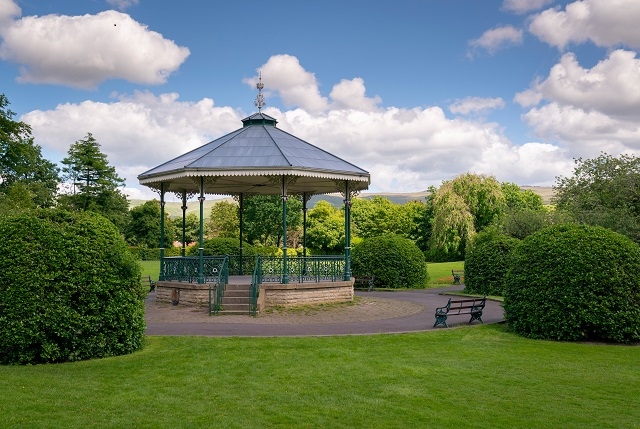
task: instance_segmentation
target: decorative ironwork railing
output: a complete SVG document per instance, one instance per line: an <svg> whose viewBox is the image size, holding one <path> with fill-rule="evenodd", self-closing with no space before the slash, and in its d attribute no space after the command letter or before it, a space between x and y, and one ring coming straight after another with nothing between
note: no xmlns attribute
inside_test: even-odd
<svg viewBox="0 0 640 429"><path fill-rule="evenodd" d="M262 256L257 256L252 276L250 292L250 314L254 316L257 314L257 303L259 292L259 286L262 282Z"/></svg>
<svg viewBox="0 0 640 429"><path fill-rule="evenodd" d="M256 256L242 256L242 258L238 255L229 255L229 271L230 275L249 275L253 272L256 260Z"/></svg>
<svg viewBox="0 0 640 429"><path fill-rule="evenodd" d="M344 278L345 263L344 256L340 255L332 255L328 256L318 256L287 258L287 270L289 282L304 283L304 282L339 281ZM261 275L263 283L282 283L283 279L283 269L284 261L282 257L261 257Z"/></svg>
<svg viewBox="0 0 640 429"><path fill-rule="evenodd" d="M193 283L199 281L199 257L178 257L166 257L161 260L160 280L188 282ZM217 282L222 271L222 267L226 260L227 276L228 274L228 257L224 256L203 256L203 279L205 283Z"/></svg>

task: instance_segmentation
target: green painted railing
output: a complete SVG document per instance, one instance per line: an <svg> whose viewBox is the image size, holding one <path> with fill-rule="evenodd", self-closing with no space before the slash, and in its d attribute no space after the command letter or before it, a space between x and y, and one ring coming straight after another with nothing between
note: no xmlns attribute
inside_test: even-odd
<svg viewBox="0 0 640 429"><path fill-rule="evenodd" d="M255 264L256 256L242 256L242 258L238 255L229 255L229 271L230 275L249 275L253 272Z"/></svg>
<svg viewBox="0 0 640 429"><path fill-rule="evenodd" d="M330 281L342 281L344 277L345 263L344 255L331 255L329 256L313 256L307 257L287 258L287 267L289 282L295 283ZM261 257L261 275L263 283L281 283L283 276L283 257Z"/></svg>
<svg viewBox="0 0 640 429"><path fill-rule="evenodd" d="M198 273L199 257L178 257L166 257L161 260L160 280L169 281L177 281L193 283L198 281ZM205 283L217 282L219 276L221 271L221 266L227 259L227 271L228 269L228 257L224 256L205 256L203 259L203 275Z"/></svg>
<svg viewBox="0 0 640 429"><path fill-rule="evenodd" d="M254 316L257 314L257 302L259 294L259 286L262 282L262 256L257 256L254 267L252 276L250 292L250 314Z"/></svg>
<svg viewBox="0 0 640 429"><path fill-rule="evenodd" d="M226 286L228 282L229 272L229 257L225 256L222 262L218 267L219 275L215 283L209 283L209 315L218 313L222 308L222 300ZM215 298L212 303L212 296L215 292Z"/></svg>

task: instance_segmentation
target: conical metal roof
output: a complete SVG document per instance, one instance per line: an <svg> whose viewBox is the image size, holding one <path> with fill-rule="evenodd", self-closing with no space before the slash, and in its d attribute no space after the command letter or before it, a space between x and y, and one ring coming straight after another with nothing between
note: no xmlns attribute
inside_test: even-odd
<svg viewBox="0 0 640 429"><path fill-rule="evenodd" d="M322 194L345 190L345 181L349 182L349 191L366 190L370 182L370 173L276 127L277 120L263 113L256 113L242 120L243 127L139 175L139 183L159 190L162 183L165 192L199 192L200 178L204 176L205 194L233 195L242 193L255 194L276 194L281 192L283 180L287 182L287 193Z"/></svg>

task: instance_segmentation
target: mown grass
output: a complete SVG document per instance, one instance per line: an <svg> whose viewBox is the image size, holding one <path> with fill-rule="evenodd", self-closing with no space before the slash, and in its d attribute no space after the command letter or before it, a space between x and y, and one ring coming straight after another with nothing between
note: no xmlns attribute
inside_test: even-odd
<svg viewBox="0 0 640 429"><path fill-rule="evenodd" d="M502 325L487 325L410 334L336 337L265 338L149 337L144 350L127 356L67 364L0 368L0 428L314 428L460 428L631 428L640 425L640 347L565 343L528 340L509 333Z"/></svg>
<svg viewBox="0 0 640 429"><path fill-rule="evenodd" d="M150 275L153 280L157 281L159 277L160 267L160 261L139 261L141 268L141 275L143 276Z"/></svg>

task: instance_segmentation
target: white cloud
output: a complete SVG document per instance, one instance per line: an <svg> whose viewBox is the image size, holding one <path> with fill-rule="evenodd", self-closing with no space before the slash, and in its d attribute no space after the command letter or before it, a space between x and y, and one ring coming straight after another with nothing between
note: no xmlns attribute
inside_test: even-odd
<svg viewBox="0 0 640 429"><path fill-rule="evenodd" d="M21 15L21 10L16 3L12 0L0 0L0 28L5 28L12 24L13 20Z"/></svg>
<svg viewBox="0 0 640 429"><path fill-rule="evenodd" d="M534 10L537 10L553 2L553 0L504 0L502 7L502 9L506 11L511 12L518 14L524 14Z"/></svg>
<svg viewBox="0 0 640 429"><path fill-rule="evenodd" d="M259 69L265 81L268 79L268 85L265 84L267 90L277 92L286 107L292 107L296 106L312 112L323 111L328 108L328 99L320 95L317 82L314 74L306 71L300 64L297 58L293 56L284 55L274 55ZM258 81L257 77L252 79L246 79L245 82L254 85Z"/></svg>
<svg viewBox="0 0 640 429"><path fill-rule="evenodd" d="M466 115L477 112L485 112L491 110L500 109L504 108L505 104L503 98L491 98L471 97L467 97L463 99L457 100L449 106L449 109L452 113Z"/></svg>
<svg viewBox="0 0 640 429"><path fill-rule="evenodd" d="M137 5L139 2L139 0L106 0L109 5L116 7L121 10L123 10L133 5Z"/></svg>
<svg viewBox="0 0 640 429"><path fill-rule="evenodd" d="M548 9L533 17L529 25L529 31L545 42L560 49L564 49L569 43L583 43L589 40L599 46L610 47L622 44L635 48L640 47L640 3L636 0L579 0L567 5L565 10L558 8Z"/></svg>
<svg viewBox="0 0 640 429"><path fill-rule="evenodd" d="M3 39L0 45L0 59L20 64L21 70L18 81L26 83L39 83L58 84L80 88L94 88L106 79L124 79L133 83L158 84L166 82L167 77L181 65L189 54L188 48L177 46L173 41L165 39L162 35L133 20L129 15L112 10L93 15L73 16L53 15L24 17L16 20L6 20L7 16L20 16L11 11L12 1L2 0L4 9L8 7L10 15L0 13L0 19L4 16L6 25L0 26L0 35Z"/></svg>
<svg viewBox="0 0 640 429"><path fill-rule="evenodd" d="M529 90L525 92L521 99L528 99L543 98L564 105L575 106L586 111L594 110L613 117L631 117L637 120L640 115L640 62L635 52L623 50L616 50L609 53L608 57L598 63L590 69L583 68L579 63L575 55L571 53L564 54L559 63L552 67L548 76L545 80L535 82Z"/></svg>
<svg viewBox="0 0 640 429"><path fill-rule="evenodd" d="M583 68L578 62L574 54L564 54L559 63L551 68L549 75L546 79L534 81L530 89L516 95L516 99L526 106L536 105L543 101L547 104L532 109L523 115L523 119L539 136L559 141L579 156L593 156L604 150L613 155L624 153L640 153L640 60L636 58L636 53L624 50L616 50L590 69Z"/></svg>
<svg viewBox="0 0 640 429"><path fill-rule="evenodd" d="M264 111L278 120L278 127L371 172L373 189L386 192L420 191L467 171L495 175L499 180L532 185L551 185L556 175L570 173L572 165L570 155L557 146L539 143L529 143L519 146L509 141L498 124L477 120L473 121L447 117L442 108L436 106L408 108L382 107L364 96L364 82L359 78L340 82L332 88L330 100L321 95L313 78L307 95L312 100L323 100L324 111L299 108L282 110L267 106ZM154 197L152 192L138 185L137 176L147 170L218 137L241 127L242 113L229 107L216 107L210 98L194 102L181 102L176 94L154 95L148 92L140 92L129 96L120 96L109 103L87 101L76 104L63 104L50 111L34 111L19 118L32 126L35 139L45 150L65 154L71 143L91 132L102 146L103 151L122 177L127 179L126 192L133 196ZM288 64L298 64L297 70L285 70L291 82L309 83L311 74L291 58L284 58ZM349 92L359 101L348 105L343 101ZM287 84L279 82L276 91L280 93ZM302 96L300 104L315 106ZM263 80L273 71L263 69ZM269 86L274 84L269 76ZM496 106L500 101L490 101Z"/></svg>
<svg viewBox="0 0 640 429"><path fill-rule="evenodd" d="M506 25L485 31L480 37L469 42L469 45L472 50L468 55L473 57L473 52L480 50L484 50L490 54L494 54L499 50L509 46L520 44L522 43L523 31L510 25Z"/></svg>
<svg viewBox="0 0 640 429"><path fill-rule="evenodd" d="M330 94L330 97L333 102L331 107L334 109L353 109L363 111L374 111L381 102L380 97L368 98L365 95L366 90L363 78L354 78L356 79L348 80L344 79L338 84L334 86Z"/></svg>

